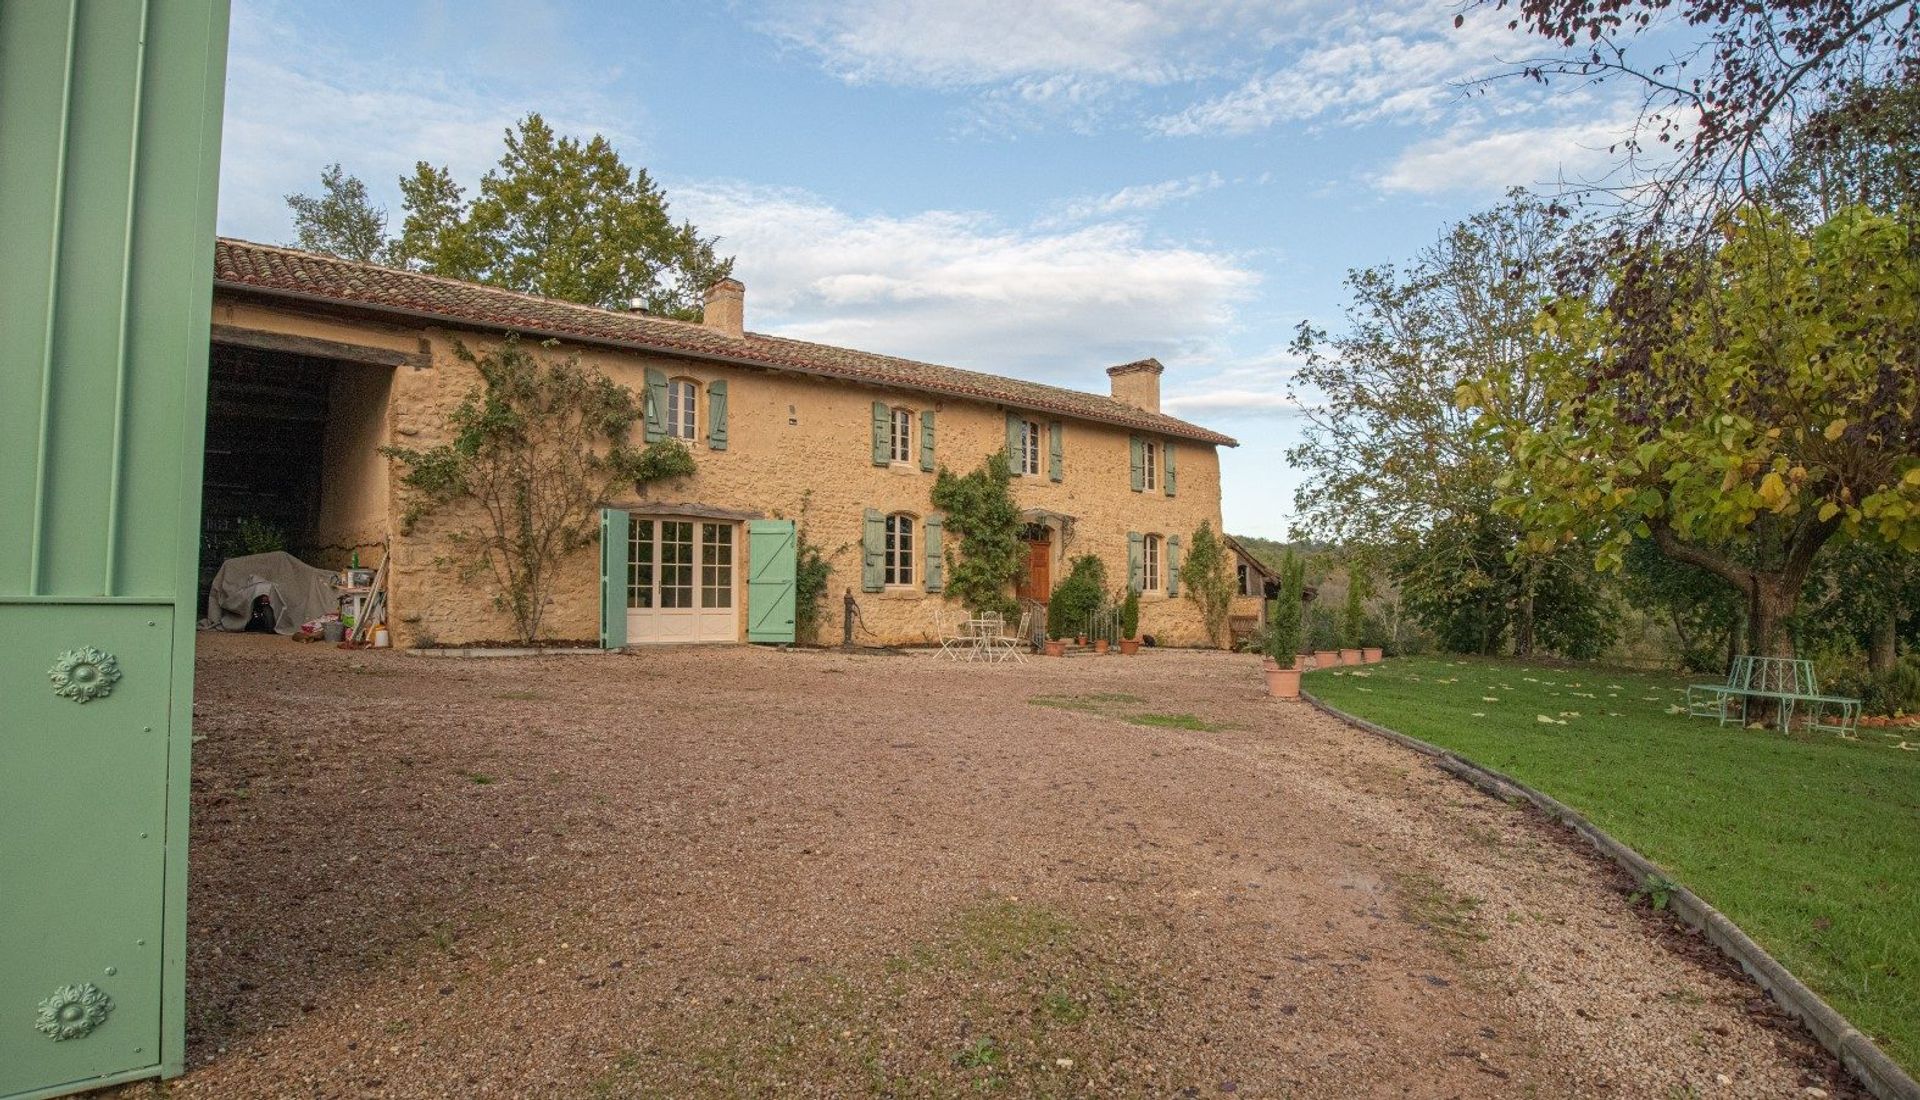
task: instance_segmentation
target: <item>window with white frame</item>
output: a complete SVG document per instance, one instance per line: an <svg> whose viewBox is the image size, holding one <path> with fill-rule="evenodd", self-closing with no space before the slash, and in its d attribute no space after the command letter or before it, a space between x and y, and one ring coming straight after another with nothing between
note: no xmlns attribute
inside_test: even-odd
<svg viewBox="0 0 1920 1100"><path fill-rule="evenodd" d="M693 379L676 378L668 382L665 415L665 426L667 437L691 441L696 437L696 408L699 383Z"/></svg>
<svg viewBox="0 0 1920 1100"><path fill-rule="evenodd" d="M1021 452L1018 458L1017 474L1038 476L1041 472L1042 426L1037 421L1027 420L1021 422Z"/></svg>
<svg viewBox="0 0 1920 1100"><path fill-rule="evenodd" d="M885 530L884 584L888 586L911 586L914 582L914 518L906 514L893 514L886 517Z"/></svg>
<svg viewBox="0 0 1920 1100"><path fill-rule="evenodd" d="M913 412L905 407L896 407L891 410L890 461L898 463L907 463L913 461Z"/></svg>
<svg viewBox="0 0 1920 1100"><path fill-rule="evenodd" d="M1147 534L1143 541L1143 569L1142 590L1149 592L1156 592L1161 590L1160 562L1161 558L1161 535Z"/></svg>
<svg viewBox="0 0 1920 1100"><path fill-rule="evenodd" d="M1241 596L1261 596L1259 577L1246 561L1242 558L1237 564L1238 591Z"/></svg>
<svg viewBox="0 0 1920 1100"><path fill-rule="evenodd" d="M1151 491L1158 489L1158 476L1159 448L1157 443L1151 440L1142 442L1141 449L1144 490Z"/></svg>

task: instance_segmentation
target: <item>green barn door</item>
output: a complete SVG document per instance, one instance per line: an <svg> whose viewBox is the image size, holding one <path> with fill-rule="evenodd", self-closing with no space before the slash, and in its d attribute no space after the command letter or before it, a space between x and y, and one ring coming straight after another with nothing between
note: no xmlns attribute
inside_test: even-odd
<svg viewBox="0 0 1920 1100"><path fill-rule="evenodd" d="M750 569L747 598L749 620L748 641L758 643L791 643L795 641L796 572L797 536L794 522L789 520L755 520L748 523L748 552Z"/></svg>
<svg viewBox="0 0 1920 1100"><path fill-rule="evenodd" d="M0 328L8 354L0 384L0 822L0 1098L46 1097L183 1068L185 907L194 610L214 215L228 11L224 0L0 0Z"/></svg>

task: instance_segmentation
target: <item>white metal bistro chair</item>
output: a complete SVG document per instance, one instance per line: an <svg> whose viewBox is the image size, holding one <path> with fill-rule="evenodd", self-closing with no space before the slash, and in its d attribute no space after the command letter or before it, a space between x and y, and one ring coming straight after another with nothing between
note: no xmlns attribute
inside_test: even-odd
<svg viewBox="0 0 1920 1100"><path fill-rule="evenodd" d="M975 643L966 630L964 616L957 619L951 617L947 609L937 603L931 610L935 639L940 647L938 656L957 661L964 658L970 658Z"/></svg>
<svg viewBox="0 0 1920 1100"><path fill-rule="evenodd" d="M1016 630L1010 634L1003 631L990 635L986 640L987 652L991 660L997 662L1010 660L1025 664L1026 658L1024 651L1029 644L1028 636L1031 625L1032 613L1030 609L1023 611Z"/></svg>

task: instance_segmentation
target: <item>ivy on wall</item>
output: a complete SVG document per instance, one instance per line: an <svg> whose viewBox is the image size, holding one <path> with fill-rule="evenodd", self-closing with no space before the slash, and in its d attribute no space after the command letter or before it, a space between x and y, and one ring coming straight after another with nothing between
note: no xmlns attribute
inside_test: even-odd
<svg viewBox="0 0 1920 1100"><path fill-rule="evenodd" d="M947 549L946 593L977 614L995 612L1010 616L1016 609L1010 590L1024 563L1024 549L1019 539L1020 517L1011 489L1013 475L1005 450L987 456L977 469L960 476L941 466L930 497L934 506L945 514L945 531L954 542Z"/></svg>

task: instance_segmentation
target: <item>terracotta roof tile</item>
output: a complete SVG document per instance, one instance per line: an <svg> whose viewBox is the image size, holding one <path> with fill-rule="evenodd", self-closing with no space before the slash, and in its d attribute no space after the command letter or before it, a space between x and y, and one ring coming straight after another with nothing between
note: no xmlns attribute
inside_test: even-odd
<svg viewBox="0 0 1920 1100"><path fill-rule="evenodd" d="M330 303L506 331L813 373L863 383L969 398L1023 410L1056 414L1233 447L1233 438L1167 415L1150 413L1105 396L978 372L751 332L736 339L694 323L604 309L450 279L229 238L219 238L215 250L215 287Z"/></svg>

